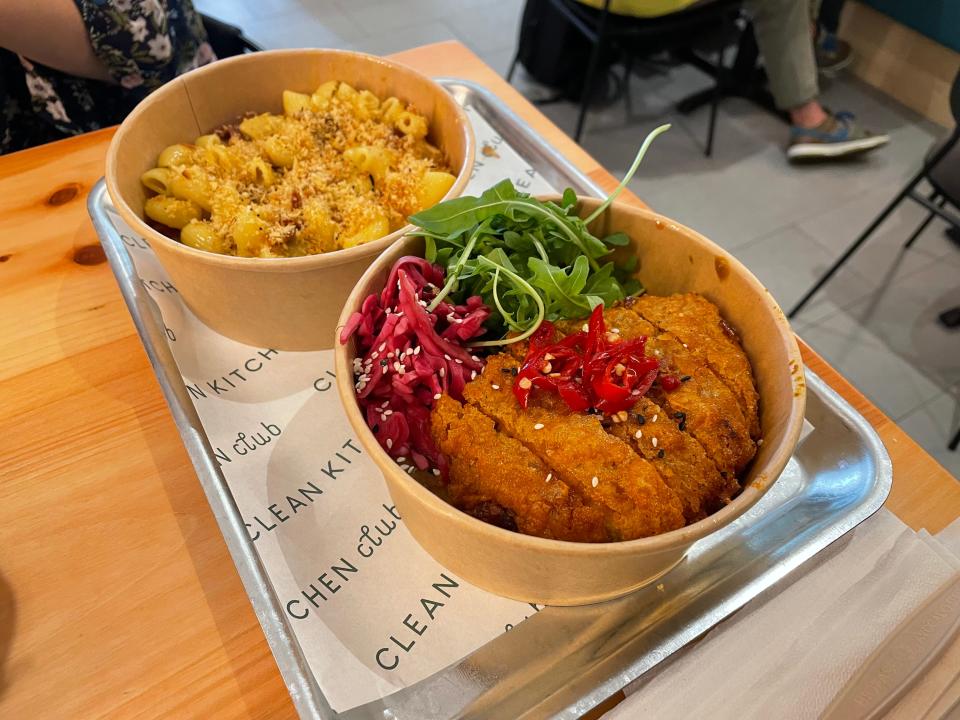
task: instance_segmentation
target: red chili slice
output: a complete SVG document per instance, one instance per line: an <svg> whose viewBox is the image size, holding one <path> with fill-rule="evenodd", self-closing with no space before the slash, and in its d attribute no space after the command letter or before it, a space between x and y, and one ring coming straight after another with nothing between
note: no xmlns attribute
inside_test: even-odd
<svg viewBox="0 0 960 720"><path fill-rule="evenodd" d="M553 324L545 321L531 338L529 351L518 372L513 391L522 408L528 406L530 393L537 388L557 393L572 411L581 412L594 408L608 415L628 409L642 396L647 393L658 376L660 368L657 359L645 356L646 336L631 340L608 339L603 316L603 306L598 306L592 313L585 332L574 333L556 342L551 341L556 332ZM676 379L665 375L662 380Z"/></svg>

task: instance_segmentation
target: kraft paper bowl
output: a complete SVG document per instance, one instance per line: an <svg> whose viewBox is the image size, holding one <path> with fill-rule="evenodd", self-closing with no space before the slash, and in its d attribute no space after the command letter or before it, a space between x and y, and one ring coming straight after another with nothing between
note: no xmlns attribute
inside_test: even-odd
<svg viewBox="0 0 960 720"><path fill-rule="evenodd" d="M322 83L335 78L385 98L393 95L412 105L430 121L430 140L444 151L457 178L445 198L460 196L470 176L474 159L474 136L465 112L440 85L406 66L378 57L348 51L303 49L260 52L226 59L198 69L170 81L139 104L120 126L107 152L106 183L116 209L133 230L145 237L187 305L205 324L224 335L252 345L287 350L310 350L330 348L341 306L370 262L406 232L403 228L368 244L329 253L295 258L249 258L220 255L193 249L163 235L143 221L143 205L147 195L139 180L142 173L155 165L159 152L169 144L189 142L248 111L282 113L281 97L284 89L311 93Z"/></svg>
<svg viewBox="0 0 960 720"><path fill-rule="evenodd" d="M697 291L716 304L729 324L738 332L754 370L760 396L763 442L744 479L744 489L730 504L709 517L680 529L649 538L604 544L577 543L526 536L486 524L452 507L402 471L380 446L366 425L355 398L352 378L353 342L335 347L338 389L349 419L362 444L383 473L398 510L413 536L433 557L463 579L492 592L518 600L556 605L584 604L614 598L656 580L681 561L691 545L732 522L754 505L780 475L797 444L804 416L805 392L802 363L796 340L782 311L764 286L733 256L697 233L651 211L616 202L591 228L600 236L621 230L630 236L632 245L622 251L639 253L638 276L652 295ZM423 255L422 240L405 237L375 261L346 302L341 325L371 292L379 292L394 261L405 254ZM585 216L599 204L596 199L580 199L580 213Z"/></svg>

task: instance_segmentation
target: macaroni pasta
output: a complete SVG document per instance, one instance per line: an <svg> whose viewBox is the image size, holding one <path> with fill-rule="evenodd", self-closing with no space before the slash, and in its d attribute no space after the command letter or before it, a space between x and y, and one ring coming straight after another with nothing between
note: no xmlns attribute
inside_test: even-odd
<svg viewBox="0 0 960 720"><path fill-rule="evenodd" d="M157 166L142 174L141 183L154 194L144 202L145 215L188 246L212 252L249 257L291 257L334 251L375 240L405 225L407 216L440 202L455 181L441 151L427 141L428 120L393 96L383 101L369 91L359 90L344 82L329 81L310 94L283 91L283 115L247 113L237 124L226 125L187 144L170 145L158 155Z"/></svg>

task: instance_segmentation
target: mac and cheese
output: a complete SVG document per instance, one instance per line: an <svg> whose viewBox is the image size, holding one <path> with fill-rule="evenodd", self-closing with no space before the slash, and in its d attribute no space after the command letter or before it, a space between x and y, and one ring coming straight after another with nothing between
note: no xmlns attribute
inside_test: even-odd
<svg viewBox="0 0 960 720"><path fill-rule="evenodd" d="M144 213L189 246L212 252L249 257L292 257L333 251L375 240L407 224L406 217L439 202L455 182L441 151L427 141L428 120L393 96L382 101L369 91L359 91L345 82L329 81L310 94L283 91L283 115L249 113L236 124L224 126L190 144L171 145L159 154L156 167L143 174L141 183L156 194L145 200Z"/></svg>

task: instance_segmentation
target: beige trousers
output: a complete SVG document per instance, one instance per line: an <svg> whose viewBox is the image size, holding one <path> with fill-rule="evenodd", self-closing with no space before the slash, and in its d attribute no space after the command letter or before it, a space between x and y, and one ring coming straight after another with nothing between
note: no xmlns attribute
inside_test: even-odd
<svg viewBox="0 0 960 720"><path fill-rule="evenodd" d="M785 110L801 105L817 97L819 93L818 80L811 33L811 0L746 0L745 5L752 18L758 45L768 76L770 89L779 108Z"/></svg>

